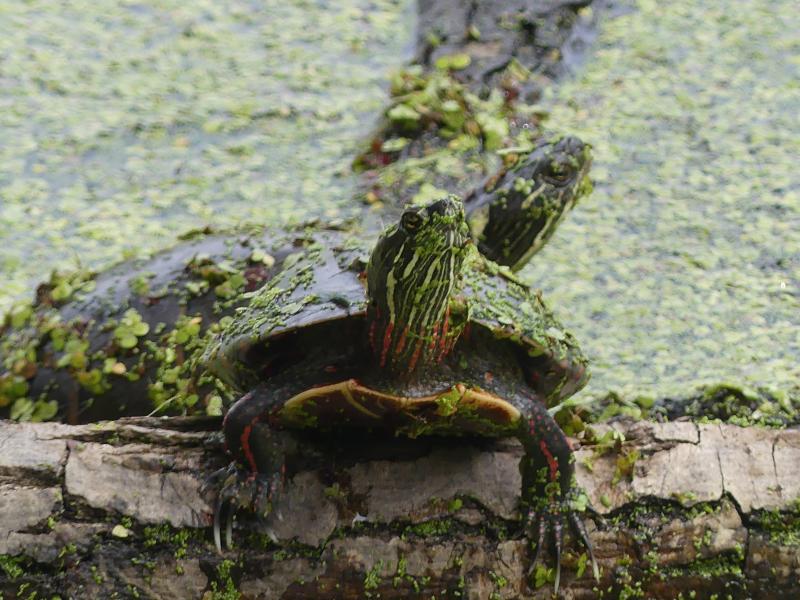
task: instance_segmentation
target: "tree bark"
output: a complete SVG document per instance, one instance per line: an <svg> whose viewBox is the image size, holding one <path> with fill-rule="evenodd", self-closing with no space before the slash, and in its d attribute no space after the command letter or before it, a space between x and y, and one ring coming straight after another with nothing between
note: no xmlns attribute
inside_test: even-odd
<svg viewBox="0 0 800 600"><path fill-rule="evenodd" d="M519 524L516 506L521 483L517 465L522 449L512 440L317 438L298 435L284 492L269 520L259 522L241 513L234 534L236 549L217 554L211 537L212 497L204 497L200 489L207 475L226 463L216 419L131 419L81 426L0 422L0 588L4 598L59 595L63 598L275 598L511 598L550 597L552 582L531 590L525 576L533 557ZM577 451L578 478L598 514L586 519L602 576L598 585L588 569L577 578L577 554L565 557L560 594L567 598L632 597L675 598L679 592L699 592L698 597L767 598L800 593L799 501L800 432L689 423L619 422L594 428L598 435L616 430L617 443L583 443ZM543 563L552 568L553 558L545 555Z"/></svg>

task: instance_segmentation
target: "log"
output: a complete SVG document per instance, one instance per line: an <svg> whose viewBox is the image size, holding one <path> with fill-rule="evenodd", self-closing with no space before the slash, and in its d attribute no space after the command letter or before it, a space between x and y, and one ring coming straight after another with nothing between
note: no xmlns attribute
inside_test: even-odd
<svg viewBox="0 0 800 600"><path fill-rule="evenodd" d="M533 556L520 528L518 511L520 446L513 440L434 438L376 440L349 435L336 439L297 433L284 493L266 521L240 513L234 533L236 547L219 555L211 538L213 491L200 492L207 475L226 463L217 418L132 418L81 426L0 422L0 593L1 597L122 598L550 598L553 572L541 566L536 572L541 587L530 588L526 574ZM800 595L800 475L800 429L777 430L686 422L621 421L594 427L594 434L576 442L578 477L596 512L587 521L601 572L599 584L579 564L578 551L565 557L560 594L563 598L632 597L671 598L694 591L698 597L763 598ZM552 568L552 556L539 563Z"/></svg>

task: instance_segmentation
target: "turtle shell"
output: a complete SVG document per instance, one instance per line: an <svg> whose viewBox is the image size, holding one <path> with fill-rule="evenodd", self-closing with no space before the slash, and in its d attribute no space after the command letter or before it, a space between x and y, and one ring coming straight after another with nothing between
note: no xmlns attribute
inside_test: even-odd
<svg viewBox="0 0 800 600"><path fill-rule="evenodd" d="M526 354L521 360L528 384L533 388L538 399L551 406L579 391L589 380L588 361L573 335L563 327L543 301L541 294L515 276L509 267L499 265L474 251L463 271L462 297L468 308L468 328L484 327L495 340L513 344Z"/></svg>
<svg viewBox="0 0 800 600"><path fill-rule="evenodd" d="M366 296L363 274L369 250L352 239L346 239L341 232L325 231L298 241L298 250L285 259L284 268L270 283L252 294L248 305L239 309L222 334L209 346L202 359L206 369L238 391L247 391L264 378L264 366L272 361L274 352L280 352L282 338L298 330L307 329L311 333L320 324L353 318L363 319L366 307Z"/></svg>
<svg viewBox="0 0 800 600"><path fill-rule="evenodd" d="M536 293L514 277L509 269L486 260L473 247L463 268L461 287L451 302L451 314L466 320L464 332L445 362L406 381L391 380L372 364L366 336L366 296L363 272L368 249L333 232L313 236L281 274L252 296L251 304L240 312L206 354L206 368L241 392L265 384L275 396L287 398L279 412L285 424L295 427L331 428L344 425L391 430L411 436L436 432L506 435L518 422L527 402L536 401L552 404L576 392L587 380L586 361L572 336L564 330Z"/></svg>

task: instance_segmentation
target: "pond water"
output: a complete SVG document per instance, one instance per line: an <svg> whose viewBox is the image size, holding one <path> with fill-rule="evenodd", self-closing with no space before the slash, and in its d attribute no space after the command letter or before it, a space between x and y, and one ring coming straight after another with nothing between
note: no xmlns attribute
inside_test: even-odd
<svg viewBox="0 0 800 600"><path fill-rule="evenodd" d="M171 245L179 233L209 223L223 227L244 221L279 224L311 215L338 215L353 189L347 164L386 101L386 73L409 58L414 6L410 0L177 2L61 3L34 1L0 6L0 227L1 309L57 266L102 266L129 254ZM595 193L572 213L546 249L522 275L535 283L594 359L594 378L583 395L586 400L613 390L625 396L687 396L698 384L727 382L788 392L800 381L800 143L800 16L792 0L632 1L601 21L600 33L578 71L545 97L552 130L577 133L595 145Z"/></svg>
<svg viewBox="0 0 800 600"><path fill-rule="evenodd" d="M613 390L627 397L687 396L698 383L729 383L797 393L800 371L800 129L800 15L795 2L784 0L674 0L667 2L640 0L619 8L615 17L604 19L598 37L578 74L552 91L547 100L552 129L577 133L595 146L594 194L576 209L524 275L537 284L594 359L594 376L584 395L591 398Z"/></svg>
<svg viewBox="0 0 800 600"><path fill-rule="evenodd" d="M279 224L313 215L333 215L350 199L354 179L348 169L358 143L375 124L387 97L387 74L407 61L413 48L414 6L411 0L192 1L110 2L33 0L0 5L0 265L5 283L0 289L0 312L15 297L30 297L31 286L57 267L104 266L126 255L172 245L179 233L207 224L222 227L244 222Z"/></svg>

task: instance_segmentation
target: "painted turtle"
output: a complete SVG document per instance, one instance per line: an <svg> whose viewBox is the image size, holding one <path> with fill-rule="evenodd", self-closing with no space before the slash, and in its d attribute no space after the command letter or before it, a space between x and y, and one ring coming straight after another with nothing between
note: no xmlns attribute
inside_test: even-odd
<svg viewBox="0 0 800 600"><path fill-rule="evenodd" d="M203 349L203 333L247 300L240 296L259 287L283 266L283 259L295 255L295 244L308 236L306 227L288 231L252 229L245 231L210 233L198 232L187 240L148 259L124 262L99 274L77 273L62 281L57 277L37 290L37 302L15 306L15 312L0 321L0 418L11 416L19 419L59 417L73 423L148 413L154 405L179 409L207 407L210 386L191 388L189 366ZM515 162L468 194L465 206L478 248L496 261L518 268L545 243L563 215L588 188L589 147L575 137L544 140L530 154L520 154ZM349 235L372 239L382 215L363 214L359 226L346 225ZM147 332L130 340L136 344L120 347L116 334L130 321ZM55 294L62 289L72 290L67 298ZM275 261L266 266L259 256ZM184 340L188 326L193 335ZM323 232L323 228L315 224L313 230Z"/></svg>
<svg viewBox="0 0 800 600"><path fill-rule="evenodd" d="M424 207L407 210L397 223L384 231L372 250L366 268L363 242L332 233L314 238L303 255L260 290L207 351L204 360L207 369L244 394L228 411L223 425L226 448L235 461L210 479L220 487L215 514L215 542L222 548L221 529L225 521L225 545L231 544L231 512L233 505L246 506L266 516L282 486L284 455L280 440L284 428L340 429L351 426L415 437L426 434L453 435L472 434L518 438L524 446L522 504L527 529L537 541L537 557L550 531L556 552L559 583L562 527L568 522L592 555L585 527L572 507L577 494L571 446L546 408L580 389L588 379L587 362L572 336L562 328L535 293L515 279L509 270L483 258L472 245L461 202L451 196Z"/></svg>
<svg viewBox="0 0 800 600"><path fill-rule="evenodd" d="M563 218L591 188L588 172L591 164L591 147L573 135L542 140L529 154L519 159L515 164L492 177L481 187L468 194L465 200L470 228L481 253L497 263L509 266L513 271L522 268L547 242Z"/></svg>

